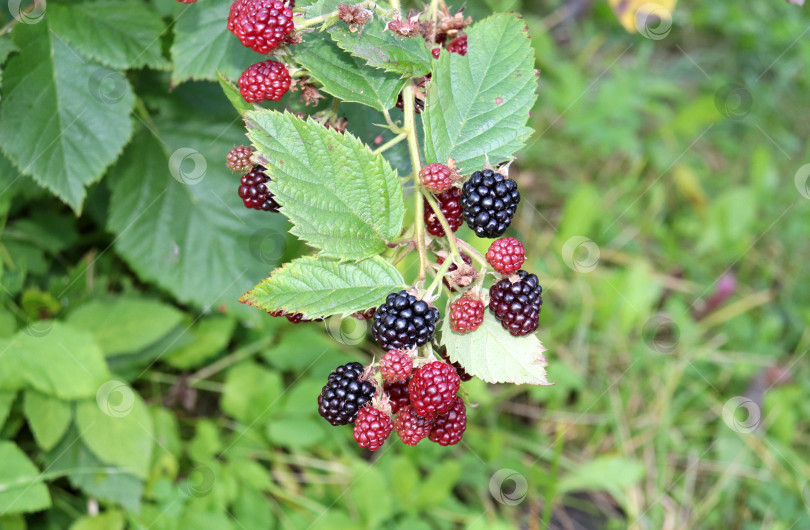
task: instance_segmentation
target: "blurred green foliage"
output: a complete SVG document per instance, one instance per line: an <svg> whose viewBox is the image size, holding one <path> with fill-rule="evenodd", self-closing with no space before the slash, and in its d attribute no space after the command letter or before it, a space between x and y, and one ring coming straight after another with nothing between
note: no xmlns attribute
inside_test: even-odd
<svg viewBox="0 0 810 530"><path fill-rule="evenodd" d="M110 247L115 242L105 225L110 194L106 182L89 187L85 212L78 218L0 158L2 229L0 236L0 388L17 383L14 362L39 370L21 392L0 392L0 514L23 497L29 509L51 508L33 514L0 516L0 528L149 529L330 528L541 528L544 521L559 529L574 521L584 528L810 528L809 405L810 293L806 272L810 251L808 164L808 14L787 2L744 4L728 0L677 6L669 32L659 41L623 31L606 3L469 1L466 12L479 19L492 10L518 10L525 16L541 70L540 96L532 120L536 135L513 169L525 196L511 234L522 239L546 292L540 335L547 348L553 387L488 386L476 380L464 385L472 406L463 445L453 448L388 444L374 456L357 449L348 430L329 427L317 414L314 397L335 365L377 354L365 339L366 323L351 320L291 326L285 320L179 303L165 290L138 277ZM235 116L215 83L186 83L167 95L167 73L144 71L132 79L149 108L181 136L206 117L226 122ZM60 340L80 344L95 378L118 382L101 394L59 383L77 367L59 353ZM18 353L37 336L42 358ZM48 403L50 394L73 400L70 408ZM363 128L359 110L349 104L344 110ZM289 237L285 257L304 250ZM718 286L732 275L734 287L724 294ZM98 504L103 515L88 517L88 506ZM168 16L173 1L154 2ZM119 413L133 422L108 422Z"/></svg>

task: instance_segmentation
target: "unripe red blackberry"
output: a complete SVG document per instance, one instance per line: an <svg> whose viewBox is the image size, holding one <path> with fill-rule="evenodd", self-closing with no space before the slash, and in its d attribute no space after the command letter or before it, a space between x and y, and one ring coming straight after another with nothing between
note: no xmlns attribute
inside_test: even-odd
<svg viewBox="0 0 810 530"><path fill-rule="evenodd" d="M410 401L408 390L408 383L404 382L389 383L385 382L383 387L386 395L388 396L390 405L393 413L397 412L403 407L409 405Z"/></svg>
<svg viewBox="0 0 810 530"><path fill-rule="evenodd" d="M394 428L402 442L410 446L416 446L421 439L428 437L434 424L434 420L430 418L425 418L417 414L413 407L406 405L398 412L394 421Z"/></svg>
<svg viewBox="0 0 810 530"><path fill-rule="evenodd" d="M455 180L457 180L457 174L449 166L439 163L432 163L423 167L420 171L420 181L427 191L436 194L441 194L450 189Z"/></svg>
<svg viewBox="0 0 810 530"><path fill-rule="evenodd" d="M491 286L489 308L502 325L506 329L514 336L523 336L535 332L539 325L539 316L542 304L542 288L539 284L537 276L520 269L515 275L503 279Z"/></svg>
<svg viewBox="0 0 810 530"><path fill-rule="evenodd" d="M449 190L436 196L436 199L439 209L444 216L452 232L455 232L463 223L463 210L460 202L461 196L461 190L457 188L450 188ZM446 233L429 203L425 199L424 204L424 219L428 233L437 237L444 237Z"/></svg>
<svg viewBox="0 0 810 530"><path fill-rule="evenodd" d="M367 320L372 319L376 311L376 307L365 310L353 313L351 316L359 320Z"/></svg>
<svg viewBox="0 0 810 530"><path fill-rule="evenodd" d="M499 273L507 276L512 274L519 270L525 260L525 253L523 245L517 239L510 237L494 240L487 251L486 258L489 264Z"/></svg>
<svg viewBox="0 0 810 530"><path fill-rule="evenodd" d="M371 401L375 391L373 384L366 380L360 380L364 370L363 366L357 362L352 362L338 367L331 373L326 384L318 398L319 414L333 425L344 425L354 422L359 411Z"/></svg>
<svg viewBox="0 0 810 530"><path fill-rule="evenodd" d="M414 295L403 290L396 293L389 294L385 302L375 312L372 330L375 339L385 350L405 350L424 345L432 338L435 332L435 325L440 317L439 311L427 302L417 299Z"/></svg>
<svg viewBox="0 0 810 530"><path fill-rule="evenodd" d="M381 375L386 382L397 382L406 381L410 376L413 369L413 360L409 354L402 352L393 350L386 353L380 361L379 366Z"/></svg>
<svg viewBox="0 0 810 530"><path fill-rule="evenodd" d="M450 53L456 53L462 56L466 55L468 50L468 40L466 35L461 35L448 44L447 48Z"/></svg>
<svg viewBox="0 0 810 530"><path fill-rule="evenodd" d="M260 102L268 100L279 101L289 89L291 82L291 77L287 69L282 63L270 59L250 66L240 77L238 81L240 92L246 102Z"/></svg>
<svg viewBox="0 0 810 530"><path fill-rule="evenodd" d="M246 47L250 48L259 53L266 54L281 45L294 28L292 6L288 7L282 0L237 0L231 5L227 27L240 41Z"/></svg>
<svg viewBox="0 0 810 530"><path fill-rule="evenodd" d="M431 52L434 58L435 59L439 59L441 51L441 48L433 48Z"/></svg>
<svg viewBox="0 0 810 530"><path fill-rule="evenodd" d="M249 171L253 166L251 161L252 149L247 146L236 146L226 155L226 166L233 171Z"/></svg>
<svg viewBox="0 0 810 530"><path fill-rule="evenodd" d="M435 417L444 413L453 405L453 400L460 387L460 379L454 368L449 364L439 361L435 361L417 368L408 386L411 405L417 414L424 417Z"/></svg>
<svg viewBox="0 0 810 530"><path fill-rule="evenodd" d="M371 406L366 406L360 410L355 421L353 432L354 437L360 447L374 451L383 445L393 429L393 424L389 416L378 409Z"/></svg>
<svg viewBox="0 0 810 530"><path fill-rule="evenodd" d="M430 440L443 446L455 445L461 440L463 434L466 429L466 407L463 401L460 397L456 397L448 411L436 418L435 423L429 435Z"/></svg>
<svg viewBox="0 0 810 530"><path fill-rule="evenodd" d="M464 296L452 302L450 306L450 322L451 328L454 332L464 334L476 330L483 321L485 308L483 303L480 299Z"/></svg>
<svg viewBox="0 0 810 530"><path fill-rule="evenodd" d="M273 195L266 187L266 183L270 181L270 177L266 175L264 167L257 165L249 172L242 176L238 194L243 201L245 207L260 210L272 212L278 212L280 207Z"/></svg>

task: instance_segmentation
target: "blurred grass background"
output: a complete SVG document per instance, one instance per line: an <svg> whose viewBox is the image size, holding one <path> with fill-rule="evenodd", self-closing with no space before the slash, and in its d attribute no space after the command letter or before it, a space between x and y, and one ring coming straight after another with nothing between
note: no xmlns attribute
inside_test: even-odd
<svg viewBox="0 0 810 530"><path fill-rule="evenodd" d="M810 412L807 353L810 343L810 287L807 282L810 230L808 71L810 18L805 9L780 1L746 4L729 0L678 5L654 38L624 30L607 2L468 1L466 13L478 19L493 11L516 10L524 14L541 71L539 99L531 121L537 132L512 169L525 196L511 234L526 243L529 269L539 274L546 293L539 334L548 349L550 388L465 383L472 404L463 445L448 449L424 443L413 449L391 442L373 456L356 449L349 429L332 429L317 416L314 401L327 374L340 362L369 359L376 349L364 340L365 324L351 321L293 326L270 317L246 327L218 314L197 322L188 310L182 327L196 321L194 342L170 335L143 353L111 360L117 374L137 375L158 349L173 345L169 355L133 383L150 405L158 441L153 474L143 492L121 491L120 496L143 495L139 514L126 516L132 528L318 528L496 529L524 528L810 528ZM44 241L68 274L22 290L21 305L42 306L72 278L84 278L69 295L85 300L108 288L127 293L154 292L113 256L104 256L88 274L89 248L105 246L109 236L96 230L90 238ZM28 519L32 527L64 528L86 509L86 501L55 484L55 509ZM16 434L15 426L5 425L3 436ZM288 256L302 250L291 241ZM14 248L14 229L4 242Z"/></svg>

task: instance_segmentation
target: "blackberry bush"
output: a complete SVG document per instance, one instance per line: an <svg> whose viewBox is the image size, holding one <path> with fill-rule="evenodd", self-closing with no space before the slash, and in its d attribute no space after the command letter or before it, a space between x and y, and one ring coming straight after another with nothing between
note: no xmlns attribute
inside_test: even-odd
<svg viewBox="0 0 810 530"><path fill-rule="evenodd" d="M315 251L295 258L295 252L275 252L293 259L276 267L264 281L242 296L240 301L304 325L321 319L329 335L348 345L359 345L367 329L378 347L368 354L369 362L347 364L334 371L319 397L319 413L335 426L354 422L354 436L360 446L375 451L395 428L401 441L412 446L427 437L444 446L458 443L466 425L466 408L459 396L462 381L477 377L489 382L547 385L543 347L536 335L540 296L537 277L524 272L525 250L515 238L498 239L484 256L473 238L499 238L509 227L521 199L516 182L507 175L512 161L528 137L527 119L534 103L537 74L525 24L514 14L499 14L477 22L461 11L451 14L437 5L417 14L366 0L340 4L331 12L323 2L299 8L279 0L237 0L226 24L245 46L272 56L247 68L237 82L221 78L221 86L244 119L251 151L234 151L228 158L229 166L239 168L248 161L259 164L243 177L239 195L248 207L279 212L288 217L291 232ZM341 101L369 107L367 119L346 121ZM267 229L255 233L256 245L281 245L285 238ZM490 66L471 77L453 75L453 71L473 71L482 63ZM352 66L336 77L329 61ZM288 91L301 97L300 103L288 97L276 104ZM411 167L401 169L403 155Z"/></svg>

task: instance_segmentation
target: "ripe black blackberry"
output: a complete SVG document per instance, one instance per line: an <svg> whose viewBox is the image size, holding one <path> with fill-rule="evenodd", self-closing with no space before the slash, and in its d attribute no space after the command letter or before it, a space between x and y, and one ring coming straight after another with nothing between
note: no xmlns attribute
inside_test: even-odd
<svg viewBox="0 0 810 530"><path fill-rule="evenodd" d="M359 379L363 373L363 366L357 362L353 362L338 367L331 373L326 384L318 398L319 414L333 425L344 425L354 422L360 409L370 402L375 392L373 384L368 380L360 381Z"/></svg>
<svg viewBox="0 0 810 530"><path fill-rule="evenodd" d="M268 60L251 66L243 72L238 81L240 92L246 102L260 102L268 100L279 101L289 89L291 84L291 77L285 65L276 61Z"/></svg>
<svg viewBox="0 0 810 530"><path fill-rule="evenodd" d="M243 46L248 47L261 54L266 54L282 44L294 28L292 8L294 7L294 2L287 4L280 0L236 0L231 6L227 26L229 30L238 37Z"/></svg>
<svg viewBox="0 0 810 530"><path fill-rule="evenodd" d="M447 191L436 196L436 200L440 210L444 216L452 232L455 232L463 223L463 212L460 201L462 191L458 188L452 188ZM438 218L429 203L425 199L424 204L424 219L428 233L437 237L445 237L445 232Z"/></svg>
<svg viewBox="0 0 810 530"><path fill-rule="evenodd" d="M501 236L510 224L520 200L520 195L515 181L489 169L473 173L468 181L463 185L461 202L464 219L470 228L475 231L476 235L483 238L495 238Z"/></svg>
<svg viewBox="0 0 810 530"><path fill-rule="evenodd" d="M514 336L520 336L527 335L536 331L539 325L539 316L542 304L542 288L539 284L537 276L529 273L524 270L518 270L516 275L500 280L490 288L490 299L489 308L505 329Z"/></svg>
<svg viewBox="0 0 810 530"><path fill-rule="evenodd" d="M245 207L260 210L272 212L279 212L280 206L275 200L273 195L267 188L265 184L270 181L270 177L266 175L264 166L257 165L249 172L241 177L241 184L238 190L238 195L243 201Z"/></svg>
<svg viewBox="0 0 810 530"><path fill-rule="evenodd" d="M385 302L375 312L372 330L375 340L386 350L406 350L426 344L433 336L435 332L435 325L440 317L439 311L428 303L403 290L397 293L389 294Z"/></svg>

